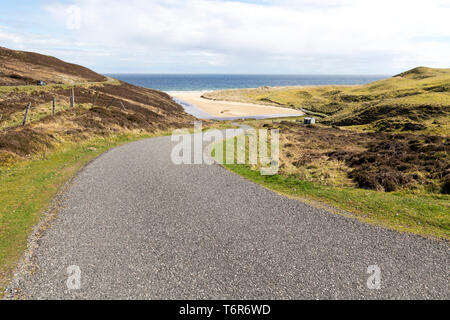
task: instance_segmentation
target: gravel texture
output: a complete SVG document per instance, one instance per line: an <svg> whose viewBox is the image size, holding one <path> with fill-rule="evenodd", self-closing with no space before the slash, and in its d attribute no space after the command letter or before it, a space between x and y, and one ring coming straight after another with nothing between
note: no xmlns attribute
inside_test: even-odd
<svg viewBox="0 0 450 320"><path fill-rule="evenodd" d="M169 158L173 144L167 136L127 144L104 154L80 171L58 201L60 207L57 217L39 240L39 246L33 250L33 263L36 269L33 273L19 272L8 290L10 297L22 297L30 299L397 299L427 298L449 299L449 242L426 239L418 236L395 232L362 223L355 219L331 213L279 195L244 179L217 165L174 165ZM75 264L81 268L81 290L69 290L66 285L67 267ZM366 270L371 264L381 267L381 290L369 290L366 284L369 275Z"/></svg>

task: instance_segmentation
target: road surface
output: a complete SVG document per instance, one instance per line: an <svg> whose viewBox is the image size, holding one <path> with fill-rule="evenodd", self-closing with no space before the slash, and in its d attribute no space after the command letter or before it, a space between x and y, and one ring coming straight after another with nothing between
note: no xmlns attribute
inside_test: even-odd
<svg viewBox="0 0 450 320"><path fill-rule="evenodd" d="M78 173L65 193L60 197L58 217L44 233L33 253L34 273L19 272L8 291L14 296L31 299L336 299L449 298L449 242L425 239L417 236L395 232L362 223L354 219L331 213L279 195L244 179L217 165L174 165L169 158L173 144L168 137L159 137L128 144L105 153ZM68 266L78 266L80 271L80 289L67 289ZM380 289L373 289L377 281L369 281L372 289L368 288L368 267L375 265L380 269Z"/></svg>

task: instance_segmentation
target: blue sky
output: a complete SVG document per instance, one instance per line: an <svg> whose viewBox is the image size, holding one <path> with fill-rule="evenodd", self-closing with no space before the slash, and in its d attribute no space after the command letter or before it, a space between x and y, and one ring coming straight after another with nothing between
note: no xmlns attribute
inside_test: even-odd
<svg viewBox="0 0 450 320"><path fill-rule="evenodd" d="M67 0L63 1L47 0L0 0L0 46L22 50L36 51L86 66L102 73L128 72L151 73L220 73L363 74L393 74L421 65L436 67L450 67L450 0L377 0L268 0L264 1L180 0Z"/></svg>

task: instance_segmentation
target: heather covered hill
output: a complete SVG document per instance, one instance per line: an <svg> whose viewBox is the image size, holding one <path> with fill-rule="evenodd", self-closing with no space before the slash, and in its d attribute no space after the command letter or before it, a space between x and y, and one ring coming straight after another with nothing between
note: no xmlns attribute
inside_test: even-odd
<svg viewBox="0 0 450 320"><path fill-rule="evenodd" d="M237 101L279 105L304 110L315 115L321 123L331 125L346 126L369 131L410 132L429 134L450 135L450 69L441 69L418 67L390 78L359 86L327 86L305 87L266 87L262 88L230 90L206 93L203 97L211 99Z"/></svg>
<svg viewBox="0 0 450 320"><path fill-rule="evenodd" d="M50 83L70 83L91 82L106 81L105 77L79 65L68 63L53 57L31 52L11 50L6 48L0 47L0 86L31 85L35 84L38 79Z"/></svg>
<svg viewBox="0 0 450 320"><path fill-rule="evenodd" d="M317 124L304 126L302 118L295 119L249 120L245 122L255 127L280 129L280 165L279 176L290 181L285 185L279 181L274 184L275 188L297 189L296 183L307 183L321 192L311 195L334 204L340 193L342 202L348 203L347 193L355 192L354 209L367 200L363 190L374 190L373 196L392 193L391 204L381 211L380 206L387 202L387 198L377 203L371 203L364 211L382 212L389 215L398 210L393 208L403 201L406 194L418 200L417 209L406 206L414 215L423 214L422 205L430 206L427 219L437 213L435 224L448 228L448 205L438 208L432 206L428 197L448 200L450 189L450 69L441 69L418 67L387 79L376 81L365 85L347 86L266 87L209 92L202 95L208 99L235 101L284 106L298 109L315 116ZM237 167L247 176L252 173ZM329 190L329 196L324 197L325 190Z"/></svg>
<svg viewBox="0 0 450 320"><path fill-rule="evenodd" d="M43 213L49 206L51 200L67 181L84 165L107 150L125 143L148 137L170 133L173 129L190 127L194 118L187 113L165 93L136 86L100 75L86 68L39 54L16 51L0 48L0 204L0 290L0 298L11 274L27 243L27 239L33 226L37 224ZM25 106L31 104L25 125L23 125ZM44 86L36 86L36 80L43 80L48 83ZM69 101L73 91L75 99L73 106ZM55 111L53 115L53 99L55 99Z"/></svg>
<svg viewBox="0 0 450 320"><path fill-rule="evenodd" d="M176 128L189 126L194 118L184 112L183 108L172 100L166 93L140 87L102 76L86 68L61 61L55 58L33 53L16 51L0 48L1 69L0 84L0 167L11 164L34 155L45 153L69 141L81 142L98 137L106 137L129 133L138 134L166 131ZM27 124L23 127L24 110L28 103L31 103ZM72 109L69 101L73 89L75 97L75 104ZM36 79L45 80L48 84L44 86L35 85ZM52 103L54 97L56 102L55 116L52 113Z"/></svg>

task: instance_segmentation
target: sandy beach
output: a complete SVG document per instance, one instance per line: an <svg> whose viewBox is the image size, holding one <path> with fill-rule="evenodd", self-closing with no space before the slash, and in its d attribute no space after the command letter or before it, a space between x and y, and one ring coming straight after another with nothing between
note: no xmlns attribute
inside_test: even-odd
<svg viewBox="0 0 450 320"><path fill-rule="evenodd" d="M194 92L170 92L171 95L179 99L194 105L203 111L215 117L247 117L251 116L274 115L298 116L303 114L301 111L292 109L273 106L261 105L249 103L222 101L215 101L207 99L201 97L204 92L198 91Z"/></svg>

